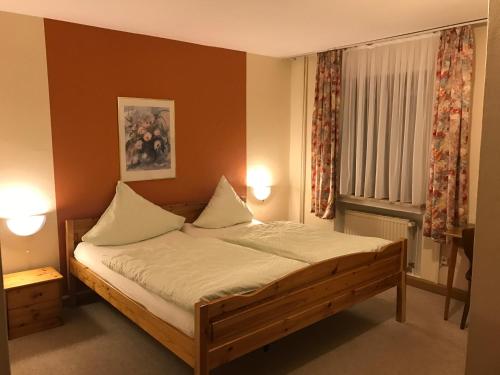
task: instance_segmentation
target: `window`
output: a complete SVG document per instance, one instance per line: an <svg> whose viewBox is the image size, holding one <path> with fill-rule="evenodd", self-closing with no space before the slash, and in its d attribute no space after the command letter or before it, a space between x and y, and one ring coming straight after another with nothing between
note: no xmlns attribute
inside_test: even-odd
<svg viewBox="0 0 500 375"><path fill-rule="evenodd" d="M439 34L433 34L400 42L394 42L374 46L354 48L346 50L343 57L341 112L342 118L340 172L340 194L361 197L383 199L393 202L409 203L418 206L425 204L428 170L428 162L434 91L435 63L439 40Z"/></svg>

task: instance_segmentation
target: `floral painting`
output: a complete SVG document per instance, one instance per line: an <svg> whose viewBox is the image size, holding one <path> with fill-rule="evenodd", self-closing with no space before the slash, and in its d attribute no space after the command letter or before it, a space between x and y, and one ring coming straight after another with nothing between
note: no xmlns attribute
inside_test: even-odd
<svg viewBox="0 0 500 375"><path fill-rule="evenodd" d="M143 99L133 98L118 98L119 133L120 143L120 157L121 179L125 181L131 181L170 178L175 177L175 126L174 101L170 100Z"/></svg>

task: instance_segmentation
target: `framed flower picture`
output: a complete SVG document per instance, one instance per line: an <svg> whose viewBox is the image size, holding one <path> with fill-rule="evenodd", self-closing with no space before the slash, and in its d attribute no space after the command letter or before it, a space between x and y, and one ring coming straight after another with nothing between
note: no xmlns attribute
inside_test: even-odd
<svg viewBox="0 0 500 375"><path fill-rule="evenodd" d="M118 116L119 132L121 181L134 181L169 178L175 178L175 121L174 100L167 100L118 97Z"/></svg>

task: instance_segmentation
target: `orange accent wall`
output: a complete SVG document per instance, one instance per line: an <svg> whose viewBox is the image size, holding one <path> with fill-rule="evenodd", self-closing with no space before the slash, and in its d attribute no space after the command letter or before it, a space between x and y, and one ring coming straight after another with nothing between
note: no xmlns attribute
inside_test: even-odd
<svg viewBox="0 0 500 375"><path fill-rule="evenodd" d="M140 35L45 19L45 25L57 212L58 216L61 268L65 272L64 221L69 218L93 217L102 213L112 198L116 182L120 178L117 106L117 96L175 100L176 179L130 182L130 186L141 195L157 204L175 202L208 200L221 175L225 174L241 195L245 193L246 157L246 53Z"/></svg>

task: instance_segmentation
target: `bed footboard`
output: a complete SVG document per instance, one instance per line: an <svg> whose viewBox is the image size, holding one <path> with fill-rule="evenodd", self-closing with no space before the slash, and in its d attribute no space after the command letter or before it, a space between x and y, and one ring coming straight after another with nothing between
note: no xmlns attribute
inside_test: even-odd
<svg viewBox="0 0 500 375"><path fill-rule="evenodd" d="M359 253L323 261L292 273L250 294L222 298L212 302L202 301L197 304L195 310L195 343L196 351L195 374L206 374L212 369L285 336L321 320L392 287L397 286L397 298L396 319L402 323L405 319L405 297L406 239L389 244L378 253Z"/></svg>

